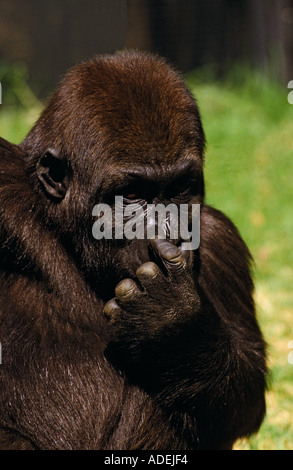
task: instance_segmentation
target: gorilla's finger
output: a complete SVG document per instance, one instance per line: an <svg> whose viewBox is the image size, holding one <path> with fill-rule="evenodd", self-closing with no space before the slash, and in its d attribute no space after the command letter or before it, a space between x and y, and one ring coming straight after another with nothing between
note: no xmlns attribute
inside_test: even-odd
<svg viewBox="0 0 293 470"><path fill-rule="evenodd" d="M154 240L150 240L150 245L152 249L156 259L160 260L163 265L168 273L182 272L186 267L186 261L180 249L171 241L163 239L158 239Z"/></svg>
<svg viewBox="0 0 293 470"><path fill-rule="evenodd" d="M117 316L118 315L120 315L122 311L116 302L115 299L112 299L106 303L104 307L103 312L108 321L114 320Z"/></svg>
<svg viewBox="0 0 293 470"><path fill-rule="evenodd" d="M115 290L115 295L119 300L123 301L132 300L133 298L141 293L141 291L135 281L131 279L125 279L121 281L120 281Z"/></svg>

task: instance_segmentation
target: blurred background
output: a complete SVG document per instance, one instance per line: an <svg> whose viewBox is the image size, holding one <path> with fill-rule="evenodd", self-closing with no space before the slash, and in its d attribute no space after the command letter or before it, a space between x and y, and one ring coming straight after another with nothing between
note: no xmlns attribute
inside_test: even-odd
<svg viewBox="0 0 293 470"><path fill-rule="evenodd" d="M293 449L293 242L292 180L293 176L293 96L289 94L293 87L293 42L293 0L82 0L0 0L0 82L2 86L2 104L0 108L0 136L16 143L22 140L39 114L47 98L57 85L59 79L72 64L98 54L110 53L127 48L152 51L167 57L176 68L182 71L200 106L207 142L205 169L207 193L207 202L224 211L238 226L255 259L254 273L256 284L255 297L258 315L268 346L271 381L267 396L268 410L266 419L259 433L248 440L239 441L235 449Z"/></svg>
<svg viewBox="0 0 293 470"><path fill-rule="evenodd" d="M0 53L2 58L10 62L23 61L28 67L30 84L38 95L45 95L54 88L59 77L69 67L77 62L95 54L114 52L125 47L155 51L167 57L184 72L208 65L212 67L217 76L222 76L236 62L243 61L286 82L293 78L293 0L127 0L50 0L1 0L0 9Z"/></svg>

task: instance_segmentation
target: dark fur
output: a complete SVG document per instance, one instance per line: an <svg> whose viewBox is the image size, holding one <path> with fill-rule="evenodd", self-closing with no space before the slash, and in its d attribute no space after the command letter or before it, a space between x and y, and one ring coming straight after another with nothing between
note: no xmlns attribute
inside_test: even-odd
<svg viewBox="0 0 293 470"><path fill-rule="evenodd" d="M104 303L113 297L115 285L125 277L134 277L137 267L150 259L145 245L98 242L91 235L92 219L91 212L95 203L109 200L113 191L121 185L128 170L139 166L153 172L154 182L173 179L172 171L187 161L192 161L197 180L193 201L203 203L204 193L202 168L204 137L196 104L178 75L162 60L146 55L130 53L112 57L98 58L75 67L66 76L27 138L18 147L0 139L0 234L1 270L0 339L3 351L0 396L0 447L6 449L181 449L230 448L237 438L257 431L265 414L265 347L255 316L249 252L232 223L221 213L203 204L201 216L201 243L199 251L189 259L188 266L192 266L195 285L194 295L200 297L200 306L191 317L186 315L184 297L190 286L178 285L172 294L182 306L182 316L173 323L167 315L169 296L157 286L161 301L156 306L157 317L141 310L134 315L123 316L112 326L103 315ZM46 195L37 176L38 163L48 150L53 150L67 176L65 196L56 201Z"/></svg>

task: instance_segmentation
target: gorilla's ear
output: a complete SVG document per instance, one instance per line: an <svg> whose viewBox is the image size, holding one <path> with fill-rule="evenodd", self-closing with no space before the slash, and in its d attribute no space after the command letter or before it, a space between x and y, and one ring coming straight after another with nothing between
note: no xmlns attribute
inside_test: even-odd
<svg viewBox="0 0 293 470"><path fill-rule="evenodd" d="M66 161L57 157L51 151L47 151L46 154L41 157L37 164L36 170L38 178L46 194L56 200L61 200L65 197L69 184L70 177L68 165Z"/></svg>

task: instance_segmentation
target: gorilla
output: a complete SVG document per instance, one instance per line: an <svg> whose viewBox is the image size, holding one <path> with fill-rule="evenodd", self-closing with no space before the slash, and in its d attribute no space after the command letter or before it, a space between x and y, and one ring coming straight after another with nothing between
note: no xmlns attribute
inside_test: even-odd
<svg viewBox="0 0 293 470"><path fill-rule="evenodd" d="M265 414L266 366L266 346L256 319L251 272L252 259L248 249L232 222L221 212L205 204L203 165L205 140L198 107L182 78L164 59L151 54L130 51L108 56L99 56L74 66L65 76L36 123L21 144L15 145L0 138L0 277L0 339L2 350L0 401L0 449L62 450L81 449L114 450L162 450L231 449L237 439L258 431ZM137 203L146 211L149 204L200 205L200 243L197 249L184 250L182 237L122 238L98 238L93 237L94 205L107 204L115 212L115 196L122 196L124 210Z"/></svg>

